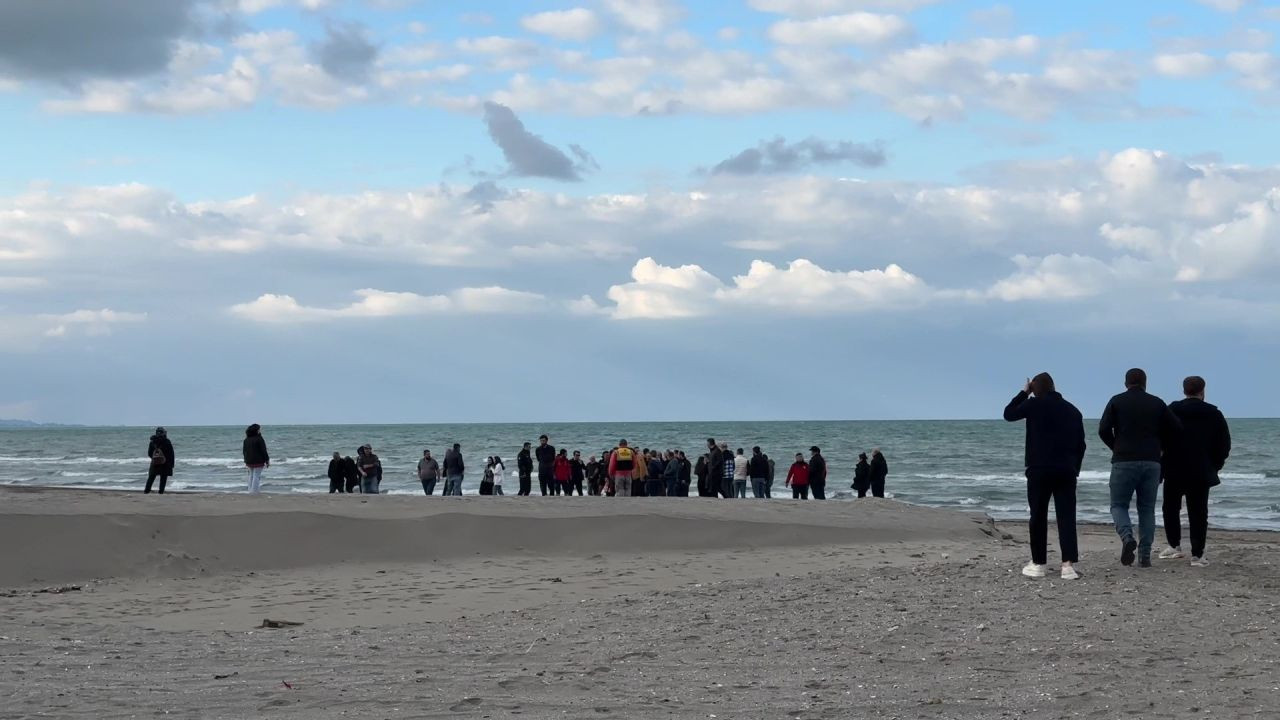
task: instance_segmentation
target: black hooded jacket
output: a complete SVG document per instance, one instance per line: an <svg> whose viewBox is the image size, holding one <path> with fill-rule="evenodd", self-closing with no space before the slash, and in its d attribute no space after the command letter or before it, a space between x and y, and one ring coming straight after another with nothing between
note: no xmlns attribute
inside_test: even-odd
<svg viewBox="0 0 1280 720"><path fill-rule="evenodd" d="M173 475L175 459L173 446L167 436L153 435L150 439L147 454L148 458L154 457L154 453L158 449L162 452L165 458L165 462L163 466L152 466L157 475L163 475L168 477Z"/></svg>
<svg viewBox="0 0 1280 720"><path fill-rule="evenodd" d="M1160 462L1163 450L1168 448L1173 444L1181 430L1181 424L1162 400L1140 388L1135 387L1113 397L1107 404L1099 424L1099 435L1105 444L1113 451L1112 463L1137 461Z"/></svg>
<svg viewBox="0 0 1280 720"><path fill-rule="evenodd" d="M871 488L870 471L870 464L864 459L860 459L856 465L854 479L852 487L856 490L864 492Z"/></svg>
<svg viewBox="0 0 1280 720"><path fill-rule="evenodd" d="M1025 392L1019 392L1004 409L1004 420L1011 422L1026 419L1025 467L1029 469L1049 470L1068 472L1078 476L1085 456L1086 446L1082 415L1078 409L1056 392L1047 393L1041 396L1031 397Z"/></svg>
<svg viewBox="0 0 1280 720"><path fill-rule="evenodd" d="M1231 437L1225 417L1217 407L1197 398L1189 398L1170 404L1169 409L1181 421L1182 429L1177 441L1167 447L1162 463L1163 477L1170 482L1194 487L1215 486L1221 483L1218 474L1226 462L1231 450Z"/></svg>

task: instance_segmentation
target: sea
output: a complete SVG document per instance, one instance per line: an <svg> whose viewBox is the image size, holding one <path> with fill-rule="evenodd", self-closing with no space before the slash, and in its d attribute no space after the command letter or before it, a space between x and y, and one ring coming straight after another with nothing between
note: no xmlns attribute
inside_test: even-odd
<svg viewBox="0 0 1280 720"><path fill-rule="evenodd" d="M507 495L515 494L515 455L523 443L546 433L554 446L581 451L584 459L613 447L621 437L638 447L683 449L694 458L711 436L748 451L757 444L774 459L778 470L774 495L782 495L785 472L795 454L820 445L829 465L828 493L835 501L849 501L856 454L880 447L889 464L888 495L899 500L926 506L984 512L997 519L1022 520L1027 514L1023 460L1024 425L993 421L815 421L807 422L700 422L412 425L296 425L263 427L273 462L263 478L264 493L328 493L327 464L334 450L354 457L357 446L371 443L384 465L383 493L422 495L415 468L425 448L438 458L455 442L462 446L467 470L463 494L476 494L487 456L501 456L510 475L504 485ZM153 428L104 427L0 428L0 485L45 486L141 491L148 466L146 451ZM1232 420L1233 451L1210 502L1210 525L1230 529L1280 530L1280 419ZM168 427L177 462L170 490L221 493L245 492L246 472L241 461L242 427ZM1096 435L1096 423L1086 423L1090 446L1078 487L1078 513L1082 521L1109 522L1108 497L1109 455Z"/></svg>

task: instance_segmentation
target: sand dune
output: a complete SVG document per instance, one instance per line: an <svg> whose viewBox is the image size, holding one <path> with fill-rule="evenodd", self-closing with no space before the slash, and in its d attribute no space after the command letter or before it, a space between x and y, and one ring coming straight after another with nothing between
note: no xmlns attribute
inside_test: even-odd
<svg viewBox="0 0 1280 720"><path fill-rule="evenodd" d="M847 503L779 502L769 506L751 502L584 498L425 498L386 496L367 499L349 496L289 497L176 494L163 497L111 492L56 490L5 491L0 530L0 546L26 548L0 563L0 586L130 577L168 577L306 567L353 562L412 563L467 557L507 555L541 556L848 545L984 539L985 518L884 502Z"/></svg>

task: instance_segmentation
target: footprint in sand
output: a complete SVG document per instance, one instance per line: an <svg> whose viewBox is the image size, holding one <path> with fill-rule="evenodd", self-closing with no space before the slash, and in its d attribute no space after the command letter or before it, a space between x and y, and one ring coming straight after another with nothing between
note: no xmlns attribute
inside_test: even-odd
<svg viewBox="0 0 1280 720"><path fill-rule="evenodd" d="M449 710L453 712L462 712L480 706L483 702L482 698L466 698L450 707Z"/></svg>

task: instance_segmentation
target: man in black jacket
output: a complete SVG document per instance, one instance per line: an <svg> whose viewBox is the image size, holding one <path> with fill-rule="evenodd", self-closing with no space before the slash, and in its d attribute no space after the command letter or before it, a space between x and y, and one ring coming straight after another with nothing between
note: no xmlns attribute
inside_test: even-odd
<svg viewBox="0 0 1280 720"><path fill-rule="evenodd" d="M762 452L759 446L754 446L752 450L752 456L747 462L747 472L752 484L753 497L761 499L767 498L768 466L767 458Z"/></svg>
<svg viewBox="0 0 1280 720"><path fill-rule="evenodd" d="M1133 564L1136 549L1140 567L1150 567L1152 545L1154 541L1156 500L1160 481L1162 452L1173 445L1182 425L1161 399L1146 392L1147 376L1143 370L1135 368L1128 371L1125 377L1126 391L1113 397L1106 406L1099 424L1099 436L1113 452L1110 482L1110 505L1115 528L1122 541L1121 563L1125 565ZM1129 507L1136 493L1139 521L1139 536L1135 543Z"/></svg>
<svg viewBox="0 0 1280 720"><path fill-rule="evenodd" d="M815 500L825 500L825 487L827 476L827 468L825 460L821 454L820 448L816 446L810 448L811 456L809 463L809 486Z"/></svg>
<svg viewBox="0 0 1280 720"><path fill-rule="evenodd" d="M345 492L352 495L360 486L360 477L357 462L350 456L345 456L342 461L343 474L345 482Z"/></svg>
<svg viewBox="0 0 1280 720"><path fill-rule="evenodd" d="M888 469L887 462L880 448L874 448L872 452L872 456L870 464L870 487L873 497L880 498L885 498L885 486L888 473Z"/></svg>
<svg viewBox="0 0 1280 720"><path fill-rule="evenodd" d="M1196 375L1184 379L1183 388L1186 399L1172 403L1169 409L1182 425L1182 431L1178 441L1167 448L1162 463L1164 482L1163 514L1169 547L1159 554L1161 559L1176 559L1184 557L1181 548L1181 499L1185 496L1191 536L1192 566L1203 567L1208 564L1204 557L1207 529L1208 503L1210 488L1221 483L1218 475L1230 454L1231 438L1227 422L1219 409L1205 401L1205 381Z"/></svg>
<svg viewBox="0 0 1280 720"><path fill-rule="evenodd" d="M175 462L173 445L167 436L167 430L163 427L157 427L154 434L150 437L147 455L150 462L144 493L150 493L155 480L159 478L158 493L164 494L167 480L173 475Z"/></svg>
<svg viewBox="0 0 1280 720"><path fill-rule="evenodd" d="M1061 578L1068 580L1078 579L1073 563L1079 562L1076 529L1076 486L1086 449L1083 419L1080 411L1057 392L1052 377L1047 373L1041 373L1030 380L1004 409L1004 420L1011 422L1026 420L1025 464L1030 515L1029 528L1032 560L1022 571L1023 575L1037 578L1046 576L1048 511L1050 499L1054 502L1062 561Z"/></svg>
<svg viewBox="0 0 1280 720"><path fill-rule="evenodd" d="M339 452L334 452L331 460L328 466L327 473L329 480L329 494L345 493L345 475L342 457Z"/></svg>
<svg viewBox="0 0 1280 720"><path fill-rule="evenodd" d="M525 442L522 448L517 455L517 468L519 480L519 496L529 496L531 489L531 482L533 467L533 462L531 454L531 443Z"/></svg>
<svg viewBox="0 0 1280 720"><path fill-rule="evenodd" d="M709 438L707 442L709 451L708 456L708 467L707 488L709 497L716 497L722 494L723 486L724 454L714 438ZM723 497L731 497L731 493L726 493Z"/></svg>
<svg viewBox="0 0 1280 720"><path fill-rule="evenodd" d="M559 484L554 477L554 462L556 455L555 447L549 444L549 439L547 435L541 435L539 439L539 445L535 452L538 465L538 474L541 492L542 496L553 495L559 495Z"/></svg>

